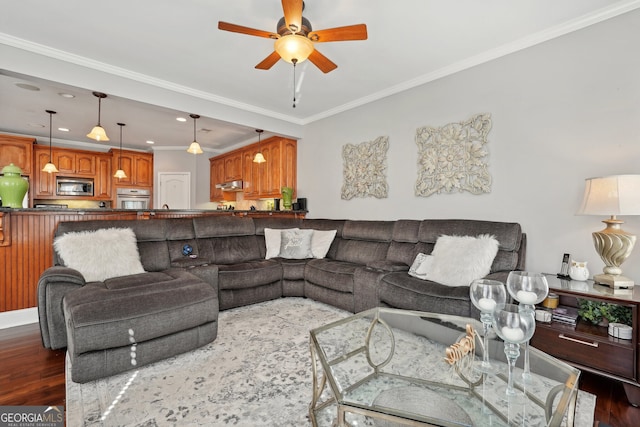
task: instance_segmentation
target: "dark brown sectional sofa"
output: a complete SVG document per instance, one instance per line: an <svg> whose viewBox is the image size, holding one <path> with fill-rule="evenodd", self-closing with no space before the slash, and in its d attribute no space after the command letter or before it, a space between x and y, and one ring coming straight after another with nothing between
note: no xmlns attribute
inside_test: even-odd
<svg viewBox="0 0 640 427"><path fill-rule="evenodd" d="M66 233L111 228L129 228L134 231L144 273L87 283L78 271L64 266L58 254L54 254L54 266L42 273L38 288L38 307L43 346L54 349L67 347L72 368L72 379L77 382L85 382L163 359L201 346L215 340L218 332L218 311L288 296L306 297L353 312L381 306L475 317L480 315L470 302L468 286L452 287L415 278L407 273L418 252L430 253L440 235L494 235L500 244L489 277L504 281L509 271L524 269L526 237L517 223L464 220L407 220L385 221L240 217L211 215L193 218L151 220L62 222L57 228L56 237ZM293 228L338 231L325 258L296 259L266 258L264 228L281 229ZM193 249L189 257L183 254L185 244Z"/></svg>

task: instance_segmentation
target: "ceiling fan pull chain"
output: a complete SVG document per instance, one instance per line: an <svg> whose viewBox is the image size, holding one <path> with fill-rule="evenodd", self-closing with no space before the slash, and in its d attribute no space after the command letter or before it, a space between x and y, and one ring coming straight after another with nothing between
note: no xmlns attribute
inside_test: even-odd
<svg viewBox="0 0 640 427"><path fill-rule="evenodd" d="M296 108L296 95L295 97L296 89L296 77L295 79L296 74L295 73L296 69L296 65L298 61L298 60L294 58L292 59L293 67L293 108Z"/></svg>

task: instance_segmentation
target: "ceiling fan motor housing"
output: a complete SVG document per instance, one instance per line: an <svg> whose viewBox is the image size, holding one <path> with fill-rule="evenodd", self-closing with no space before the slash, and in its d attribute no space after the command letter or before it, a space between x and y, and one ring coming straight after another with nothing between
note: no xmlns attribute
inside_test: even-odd
<svg viewBox="0 0 640 427"><path fill-rule="evenodd" d="M291 30L287 27L284 16L277 22L277 33L281 36L289 35L294 34ZM306 17L302 17L302 26L301 30L296 33L295 34L301 35L307 37L312 30L312 26L310 22Z"/></svg>

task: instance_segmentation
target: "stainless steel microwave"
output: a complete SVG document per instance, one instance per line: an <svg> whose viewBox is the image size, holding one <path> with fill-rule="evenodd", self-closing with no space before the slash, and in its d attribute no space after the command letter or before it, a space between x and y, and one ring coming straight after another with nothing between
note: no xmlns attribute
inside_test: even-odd
<svg viewBox="0 0 640 427"><path fill-rule="evenodd" d="M61 196L87 196L91 197L94 196L94 180L90 178L74 178L56 177L56 195Z"/></svg>

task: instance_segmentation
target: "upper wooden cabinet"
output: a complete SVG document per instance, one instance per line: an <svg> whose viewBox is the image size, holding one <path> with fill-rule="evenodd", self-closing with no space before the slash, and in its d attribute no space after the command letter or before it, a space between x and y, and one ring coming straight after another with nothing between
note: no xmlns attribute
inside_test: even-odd
<svg viewBox="0 0 640 427"><path fill-rule="evenodd" d="M224 157L224 167L225 175L224 182L239 180L243 179L242 158L242 153L235 151Z"/></svg>
<svg viewBox="0 0 640 427"><path fill-rule="evenodd" d="M32 171L34 138L13 136L9 135L0 135L0 170L11 163L21 168L23 175L31 175Z"/></svg>
<svg viewBox="0 0 640 427"><path fill-rule="evenodd" d="M58 170L58 175L65 176L79 176L94 177L96 173L96 153L90 152L55 148L52 154L53 162L56 166Z"/></svg>
<svg viewBox="0 0 640 427"><path fill-rule="evenodd" d="M42 172L42 170L46 164L50 161L50 152L48 146L44 146L36 145L34 149L34 168L35 170L33 182L31 184L31 189L34 199L45 198L50 198L55 197L55 182L56 174L52 173Z"/></svg>
<svg viewBox="0 0 640 427"><path fill-rule="evenodd" d="M120 165L127 177L122 179L114 178L113 181L115 187L153 187L153 154L122 150L122 155L119 150L111 149L112 157L112 170L111 175L115 174Z"/></svg>
<svg viewBox="0 0 640 427"><path fill-rule="evenodd" d="M94 185L94 198L102 200L109 200L114 195L112 189L112 180L116 179L112 177L112 155L109 153L96 155L96 171Z"/></svg>
<svg viewBox="0 0 640 427"><path fill-rule="evenodd" d="M219 156L210 159L211 173L211 201L218 201L223 199L223 192L214 188L215 184L239 179L243 179L243 191L244 199L251 199L280 197L282 187L286 186L294 188L294 198L297 181L297 141L275 136L232 152ZM262 152L266 163L254 163L253 159L258 150ZM237 174L238 162L240 172ZM219 178L224 175L224 179Z"/></svg>

